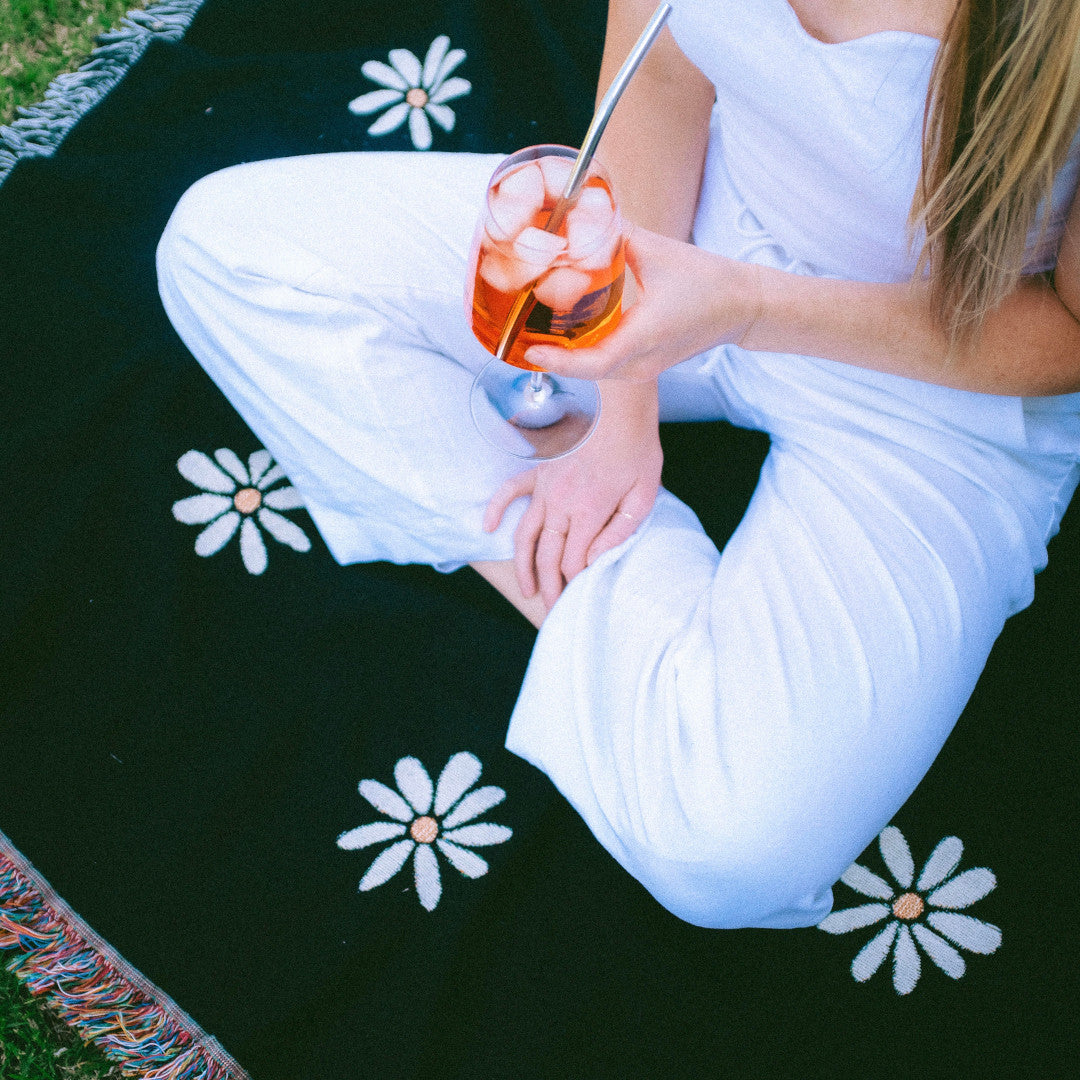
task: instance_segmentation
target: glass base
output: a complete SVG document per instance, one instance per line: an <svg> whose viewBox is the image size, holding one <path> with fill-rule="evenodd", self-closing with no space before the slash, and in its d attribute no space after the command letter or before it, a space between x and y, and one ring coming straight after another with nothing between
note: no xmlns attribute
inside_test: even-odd
<svg viewBox="0 0 1080 1080"><path fill-rule="evenodd" d="M474 423L483 437L497 448L520 458L541 461L559 459L579 448L592 434L600 414L600 396L595 382L538 372L529 372L497 360L491 360L478 374L473 384L470 401Z"/></svg>

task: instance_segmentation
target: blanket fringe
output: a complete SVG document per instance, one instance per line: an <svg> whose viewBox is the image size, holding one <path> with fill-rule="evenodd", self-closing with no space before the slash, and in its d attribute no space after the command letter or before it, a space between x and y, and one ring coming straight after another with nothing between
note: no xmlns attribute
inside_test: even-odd
<svg viewBox="0 0 1080 1080"><path fill-rule="evenodd" d="M179 41L204 0L165 0L142 11L128 12L118 29L101 35L90 59L76 71L62 74L52 81L40 103L18 109L18 118L9 126L0 126L0 185L20 158L52 155L81 117L108 94L145 50L152 40Z"/></svg>
<svg viewBox="0 0 1080 1080"><path fill-rule="evenodd" d="M57 908L4 851L0 849L0 950L15 953L5 966L86 1042L92 1043L126 1075L148 1080L247 1080L244 1071L229 1066L227 1054L174 1006L146 992L150 985L136 973L128 974L109 961L65 913Z"/></svg>

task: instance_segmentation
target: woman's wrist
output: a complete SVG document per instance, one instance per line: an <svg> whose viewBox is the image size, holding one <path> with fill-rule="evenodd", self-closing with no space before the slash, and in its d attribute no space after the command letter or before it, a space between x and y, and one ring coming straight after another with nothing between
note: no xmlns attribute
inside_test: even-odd
<svg viewBox="0 0 1080 1080"><path fill-rule="evenodd" d="M628 420L644 423L658 424L658 385L656 380L632 382L620 379L606 379L597 382L602 404L602 417L607 413L609 419L616 415L624 422Z"/></svg>
<svg viewBox="0 0 1080 1080"><path fill-rule="evenodd" d="M738 330L733 343L744 348L744 343L753 335L755 328L764 320L766 309L766 297L763 268L757 264L746 262L735 262L738 269L735 279L735 286L732 291L737 311L736 322Z"/></svg>

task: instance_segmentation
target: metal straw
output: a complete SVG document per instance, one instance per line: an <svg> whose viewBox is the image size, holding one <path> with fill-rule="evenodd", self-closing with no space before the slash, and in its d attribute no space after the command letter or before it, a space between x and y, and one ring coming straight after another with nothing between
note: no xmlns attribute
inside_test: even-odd
<svg viewBox="0 0 1080 1080"><path fill-rule="evenodd" d="M602 98L595 112L569 176L564 190L544 227L546 232L555 232L576 200L599 142L618 100L663 27L672 9L671 4L663 3L656 10ZM534 292L530 287L520 293L509 314L495 354L497 359L504 360L536 303Z"/></svg>

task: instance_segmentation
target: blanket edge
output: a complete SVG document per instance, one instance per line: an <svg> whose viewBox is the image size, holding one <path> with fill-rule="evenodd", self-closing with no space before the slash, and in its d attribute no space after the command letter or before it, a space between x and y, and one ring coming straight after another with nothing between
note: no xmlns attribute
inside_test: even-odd
<svg viewBox="0 0 1080 1080"><path fill-rule="evenodd" d="M5 967L85 1041L94 1045L110 1060L120 1065L127 1074L154 1080L252 1080L246 1071L172 999L134 967L72 909L3 833L0 831L0 959L14 953Z"/></svg>

